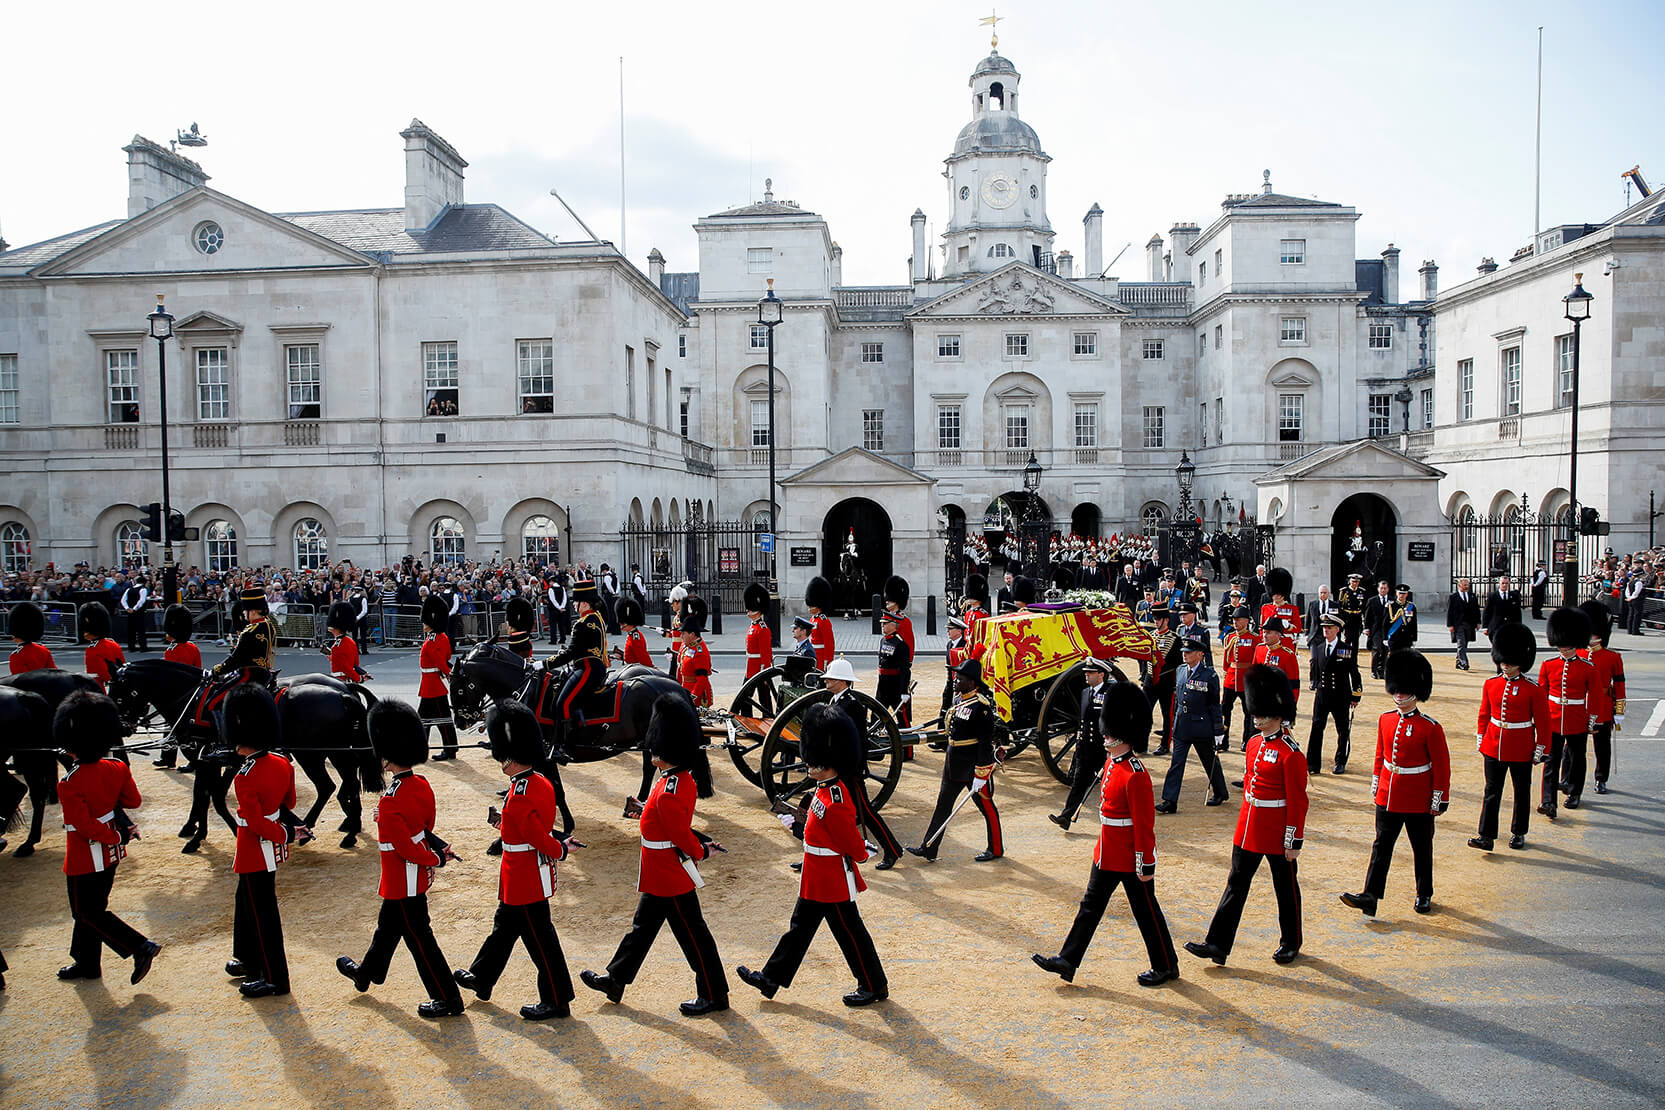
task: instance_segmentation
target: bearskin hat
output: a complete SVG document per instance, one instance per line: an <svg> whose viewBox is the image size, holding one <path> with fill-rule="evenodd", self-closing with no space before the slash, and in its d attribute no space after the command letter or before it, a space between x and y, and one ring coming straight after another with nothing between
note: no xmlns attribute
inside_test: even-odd
<svg viewBox="0 0 1665 1110"><path fill-rule="evenodd" d="M848 768L861 765L855 725L840 708L824 703L810 707L805 714L799 730L800 755L806 765L813 767L832 768L838 770L842 778Z"/></svg>
<svg viewBox="0 0 1665 1110"><path fill-rule="evenodd" d="M1413 649L1402 649L1391 652L1386 661L1384 669L1385 689L1388 694L1413 694L1418 701L1426 701L1431 697L1433 686L1433 672L1430 662L1423 654Z"/></svg>
<svg viewBox="0 0 1665 1110"><path fill-rule="evenodd" d="M332 604L328 612L327 627L343 633L349 633L357 628L357 620L353 607L345 602L337 602Z"/></svg>
<svg viewBox="0 0 1665 1110"><path fill-rule="evenodd" d="M1550 647L1567 647L1586 648L1592 635L1588 615L1578 608L1563 606L1551 612L1547 620L1546 637Z"/></svg>
<svg viewBox="0 0 1665 1110"><path fill-rule="evenodd" d="M683 601L679 626L681 631L703 634L706 628L709 612L707 603L697 595L691 594Z"/></svg>
<svg viewBox="0 0 1665 1110"><path fill-rule="evenodd" d="M687 768L693 773L700 797L712 797L710 767L704 748L701 727L691 699L685 692L669 692L661 695L655 700L644 743L647 752L675 768Z"/></svg>
<svg viewBox="0 0 1665 1110"><path fill-rule="evenodd" d="M536 616L531 602L523 597L518 596L508 599L505 610L505 619L510 629L518 631L530 631L535 627Z"/></svg>
<svg viewBox="0 0 1665 1110"><path fill-rule="evenodd" d="M182 604L175 603L167 608L163 616L162 629L165 635L180 644L191 640L193 630L193 621L191 612Z"/></svg>
<svg viewBox="0 0 1665 1110"><path fill-rule="evenodd" d="M1606 648L1609 644L1612 630L1612 620L1606 607L1599 601L1589 600L1579 606L1591 623L1591 637L1599 637L1601 645Z"/></svg>
<svg viewBox="0 0 1665 1110"><path fill-rule="evenodd" d="M12 637L25 643L37 642L44 636L45 622L43 611L33 603L23 602L12 610L9 622L9 632Z"/></svg>
<svg viewBox="0 0 1665 1110"><path fill-rule="evenodd" d="M641 627L645 622L645 615L640 604L632 597L626 596L620 598L615 605L615 618L619 624L634 627Z"/></svg>
<svg viewBox="0 0 1665 1110"><path fill-rule="evenodd" d="M104 694L77 689L66 697L57 708L53 721L53 741L56 746L71 753L79 762L92 762L103 758L123 738L124 728L120 713L114 701Z"/></svg>
<svg viewBox="0 0 1665 1110"><path fill-rule="evenodd" d="M78 622L81 635L96 640L108 637L110 633L111 619L108 609L100 602L87 602L78 609Z"/></svg>
<svg viewBox="0 0 1665 1110"><path fill-rule="evenodd" d="M423 600L421 611L421 623L435 632L445 631L449 616L449 604L436 593L432 592Z"/></svg>
<svg viewBox="0 0 1665 1110"><path fill-rule="evenodd" d="M1149 736L1152 725L1152 711L1149 699L1136 684L1125 682L1110 682L1105 685L1101 718L1101 725L1104 735L1126 743L1136 752L1145 752L1148 748Z"/></svg>
<svg viewBox="0 0 1665 1110"><path fill-rule="evenodd" d="M251 682L234 687L225 697L221 720L222 739L230 746L251 748L257 751L268 751L281 745L282 732L277 705L271 693L263 686Z"/></svg>
<svg viewBox="0 0 1665 1110"><path fill-rule="evenodd" d="M804 601L807 606L824 611L830 611L834 603L834 592L831 583L821 576L816 576L811 578L805 589Z"/></svg>
<svg viewBox="0 0 1665 1110"><path fill-rule="evenodd" d="M1528 670L1534 662L1537 648L1535 636L1531 628L1520 622L1508 622L1499 627L1492 637L1491 656L1498 665L1511 664L1520 667L1522 671Z"/></svg>
<svg viewBox="0 0 1665 1110"><path fill-rule="evenodd" d="M977 573L973 573L967 576L964 589L966 599L974 601L981 607L986 609L990 603L990 594L988 582L984 575Z"/></svg>
<svg viewBox="0 0 1665 1110"><path fill-rule="evenodd" d="M529 767L542 762L544 752L544 741L537 721L531 710L523 703L510 699L495 704L486 712L485 723L492 758L499 762L512 761Z"/></svg>
<svg viewBox="0 0 1665 1110"><path fill-rule="evenodd" d="M1014 602L1022 604L1032 604L1035 600L1036 594L1034 581L1026 576L1015 576L1012 591Z"/></svg>
<svg viewBox="0 0 1665 1110"><path fill-rule="evenodd" d="M767 613L770 599L769 591L763 583L753 582L746 587L743 593L743 603L747 612Z"/></svg>
<svg viewBox="0 0 1665 1110"><path fill-rule="evenodd" d="M1280 567L1269 568L1265 577L1267 593L1273 596L1291 597L1293 588L1293 577L1289 570Z"/></svg>
<svg viewBox="0 0 1665 1110"><path fill-rule="evenodd" d="M1264 664L1256 664L1248 670L1245 680L1245 700L1250 717L1274 717L1282 721L1294 721L1297 715L1295 697L1289 679L1281 669Z"/></svg>
<svg viewBox="0 0 1665 1110"><path fill-rule="evenodd" d="M427 761L428 749L425 730L415 709L407 703L396 699L385 699L374 703L367 715L367 727L373 749L378 757L394 765L412 767Z"/></svg>
<svg viewBox="0 0 1665 1110"><path fill-rule="evenodd" d="M906 608L910 597L910 589L908 581L900 575L892 575L884 582L883 595L885 602L894 604L899 610Z"/></svg>

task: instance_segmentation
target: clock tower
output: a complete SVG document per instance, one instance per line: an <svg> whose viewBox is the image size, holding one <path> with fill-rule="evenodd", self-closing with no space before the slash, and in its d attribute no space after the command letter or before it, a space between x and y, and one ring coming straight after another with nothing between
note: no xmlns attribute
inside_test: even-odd
<svg viewBox="0 0 1665 1110"><path fill-rule="evenodd" d="M988 272L1017 260L1051 269L1053 233L1046 215L1046 167L1050 159L1042 150L1037 133L1018 116L1018 73L1011 62L993 51L979 62L970 79L973 118L959 133L952 153L945 161L952 214L943 238L946 253L945 278L964 278Z"/></svg>

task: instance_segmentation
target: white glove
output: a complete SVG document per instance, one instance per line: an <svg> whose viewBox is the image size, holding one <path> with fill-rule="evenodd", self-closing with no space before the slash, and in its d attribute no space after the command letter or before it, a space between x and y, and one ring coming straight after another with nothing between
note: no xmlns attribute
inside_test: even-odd
<svg viewBox="0 0 1665 1110"><path fill-rule="evenodd" d="M986 787L988 780L984 778L974 778L971 783L970 789L973 794L977 793L981 791Z"/></svg>
<svg viewBox="0 0 1665 1110"><path fill-rule="evenodd" d="M786 814L778 814L777 818L786 830L791 831L795 824L795 819L794 815Z"/></svg>
<svg viewBox="0 0 1665 1110"><path fill-rule="evenodd" d="M1621 731L1624 723L1624 714L1616 714L1613 719L1613 726L1615 731Z"/></svg>
<svg viewBox="0 0 1665 1110"><path fill-rule="evenodd" d="M1226 738L1224 734L1218 734L1214 738L1214 742L1217 749L1225 744Z"/></svg>

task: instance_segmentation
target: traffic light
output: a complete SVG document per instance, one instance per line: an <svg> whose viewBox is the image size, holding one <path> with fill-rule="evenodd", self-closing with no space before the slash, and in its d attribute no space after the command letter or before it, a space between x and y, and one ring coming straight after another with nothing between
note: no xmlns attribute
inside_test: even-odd
<svg viewBox="0 0 1665 1110"><path fill-rule="evenodd" d="M1595 507L1585 506L1580 509L1580 534L1588 536L1598 534L1599 514Z"/></svg>
<svg viewBox="0 0 1665 1110"><path fill-rule="evenodd" d="M187 539L183 513L176 510L169 514L168 521L168 542L182 542Z"/></svg>
<svg viewBox="0 0 1665 1110"><path fill-rule="evenodd" d="M145 514L141 527L141 538L150 542L163 542L162 507L159 502L151 502L145 508Z"/></svg>

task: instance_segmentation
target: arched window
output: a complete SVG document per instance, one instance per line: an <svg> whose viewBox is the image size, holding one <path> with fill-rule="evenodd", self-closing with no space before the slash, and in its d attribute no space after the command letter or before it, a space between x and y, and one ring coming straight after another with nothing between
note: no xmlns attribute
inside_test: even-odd
<svg viewBox="0 0 1665 1110"><path fill-rule="evenodd" d="M987 253L989 258L1005 258L1015 256L1015 252L1012 247L1004 243L997 243L990 247Z"/></svg>
<svg viewBox="0 0 1665 1110"><path fill-rule="evenodd" d="M1159 530L1166 522L1167 514L1163 506L1154 503L1148 505L1142 510L1141 519L1146 535L1152 534Z"/></svg>
<svg viewBox="0 0 1665 1110"><path fill-rule="evenodd" d="M540 565L558 563L560 558L559 530L552 518L542 515L535 515L527 519L522 529L522 545L523 557L527 562Z"/></svg>
<svg viewBox="0 0 1665 1110"><path fill-rule="evenodd" d="M9 521L0 526L0 568L9 573L19 573L28 568L31 556L31 545L29 532L20 522Z"/></svg>
<svg viewBox="0 0 1665 1110"><path fill-rule="evenodd" d="M754 534L761 535L767 533L770 527L770 514L767 508L754 512L752 523Z"/></svg>
<svg viewBox="0 0 1665 1110"><path fill-rule="evenodd" d="M294 528L295 570L318 570L324 568L328 558L328 537L324 527L317 519L307 518L300 521Z"/></svg>
<svg viewBox="0 0 1665 1110"><path fill-rule="evenodd" d="M1472 552L1476 550L1478 543L1478 529L1476 525L1476 514L1472 505L1464 505L1458 515L1457 523L1459 530L1461 550L1465 552Z"/></svg>
<svg viewBox="0 0 1665 1110"><path fill-rule="evenodd" d="M135 521L126 521L117 526L115 533L115 550L118 563L131 561L140 562L146 561L148 555L146 542L142 537L140 525Z"/></svg>
<svg viewBox="0 0 1665 1110"><path fill-rule="evenodd" d="M208 570L223 572L237 568L237 537L235 531L227 521L217 520L211 522L204 531L205 559Z"/></svg>
<svg viewBox="0 0 1665 1110"><path fill-rule="evenodd" d="M431 562L436 565L462 563L465 555L465 535L463 527L459 521L453 517L445 516L435 520L430 531L430 548Z"/></svg>

